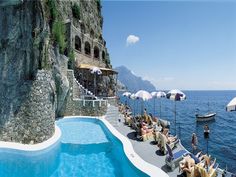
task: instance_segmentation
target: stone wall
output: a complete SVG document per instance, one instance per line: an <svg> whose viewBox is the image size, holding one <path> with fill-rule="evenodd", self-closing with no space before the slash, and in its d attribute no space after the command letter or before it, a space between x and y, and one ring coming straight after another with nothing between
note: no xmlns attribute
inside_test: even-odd
<svg viewBox="0 0 236 177"><path fill-rule="evenodd" d="M55 83L53 82L51 73L47 71L43 70L39 70L34 81L24 82L18 89L19 93L23 93L24 93L22 97L16 98L16 102L22 102L17 108L12 108L18 104L10 104L11 109L9 114L10 118L7 119L4 124L1 124L0 139L4 141L11 141L18 142L26 144L31 143L29 144L39 143L45 140L50 138L54 132L55 110L55 92L54 94ZM30 91L25 94L26 91Z"/></svg>
<svg viewBox="0 0 236 177"><path fill-rule="evenodd" d="M76 115L81 116L100 116L105 115L107 108L107 101L105 100L86 100L75 98L73 94L74 73L73 71L74 70L68 70L67 76L69 81L70 86L69 91L69 96L67 99L67 101L64 116L72 116Z"/></svg>

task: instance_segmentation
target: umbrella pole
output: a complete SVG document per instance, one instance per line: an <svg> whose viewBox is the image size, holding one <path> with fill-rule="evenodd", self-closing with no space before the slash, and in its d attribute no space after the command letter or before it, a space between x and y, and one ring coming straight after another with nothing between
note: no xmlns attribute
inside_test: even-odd
<svg viewBox="0 0 236 177"><path fill-rule="evenodd" d="M207 139L207 156L208 154L208 137Z"/></svg>
<svg viewBox="0 0 236 177"><path fill-rule="evenodd" d="M176 133L176 101L174 101L175 103L175 108L174 112L175 118L175 135Z"/></svg>
<svg viewBox="0 0 236 177"><path fill-rule="evenodd" d="M154 99L154 117L155 115L155 97Z"/></svg>
<svg viewBox="0 0 236 177"><path fill-rule="evenodd" d="M161 98L160 100L160 119L161 117Z"/></svg>
<svg viewBox="0 0 236 177"><path fill-rule="evenodd" d="M135 101L133 100L132 99L133 103L133 116L135 116Z"/></svg>
<svg viewBox="0 0 236 177"><path fill-rule="evenodd" d="M141 108L141 117L143 114L144 102L142 99Z"/></svg>
<svg viewBox="0 0 236 177"><path fill-rule="evenodd" d="M94 92L93 90L94 95L96 95L95 91L96 81L96 74L94 72Z"/></svg>

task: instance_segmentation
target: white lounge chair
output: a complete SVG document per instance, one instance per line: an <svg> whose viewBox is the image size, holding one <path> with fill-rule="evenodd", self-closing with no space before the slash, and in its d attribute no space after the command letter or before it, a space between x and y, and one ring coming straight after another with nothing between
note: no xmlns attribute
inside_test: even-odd
<svg viewBox="0 0 236 177"><path fill-rule="evenodd" d="M170 167L172 171L178 166L180 160L181 161L183 159L183 155L187 153L187 151L185 150L180 150L174 153L173 153L171 148L167 143L166 145L167 151L168 153L165 160L166 164L166 165Z"/></svg>

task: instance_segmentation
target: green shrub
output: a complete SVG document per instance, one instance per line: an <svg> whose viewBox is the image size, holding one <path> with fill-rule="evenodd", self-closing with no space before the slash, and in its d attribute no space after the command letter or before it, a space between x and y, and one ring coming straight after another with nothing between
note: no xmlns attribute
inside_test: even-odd
<svg viewBox="0 0 236 177"><path fill-rule="evenodd" d="M68 69L73 69L74 65L75 57L74 51L72 49L69 53L69 58L68 65Z"/></svg>
<svg viewBox="0 0 236 177"><path fill-rule="evenodd" d="M75 59L75 55L73 50L72 49L69 53L69 59L70 61L74 61Z"/></svg>
<svg viewBox="0 0 236 177"><path fill-rule="evenodd" d="M75 3L72 7L73 18L74 17L78 19L80 19L80 9L79 5Z"/></svg>
<svg viewBox="0 0 236 177"><path fill-rule="evenodd" d="M56 42L59 46L60 53L63 53L65 49L66 45L65 38L65 28L64 24L60 21L55 21L53 22L52 31L54 42Z"/></svg>
<svg viewBox="0 0 236 177"><path fill-rule="evenodd" d="M58 11L56 7L56 4L55 0L48 0L48 4L50 12L52 22L53 21L55 21L56 20L58 15Z"/></svg>

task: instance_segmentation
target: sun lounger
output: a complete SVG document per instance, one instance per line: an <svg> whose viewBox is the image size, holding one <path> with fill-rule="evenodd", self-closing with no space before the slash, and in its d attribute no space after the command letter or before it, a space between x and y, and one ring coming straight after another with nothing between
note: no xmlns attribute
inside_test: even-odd
<svg viewBox="0 0 236 177"><path fill-rule="evenodd" d="M172 171L178 166L179 162L179 161L183 159L183 155L187 153L187 151L185 150L181 150L174 153L173 153L171 148L167 143L166 145L167 151L168 153L165 160L166 164L166 165L170 167Z"/></svg>
<svg viewBox="0 0 236 177"><path fill-rule="evenodd" d="M141 140L142 139L141 132L141 128L140 128L138 123L132 123L132 127L135 131L136 135L135 135L137 139Z"/></svg>
<svg viewBox="0 0 236 177"><path fill-rule="evenodd" d="M150 140L154 140L153 129L141 129L142 139L143 141Z"/></svg>
<svg viewBox="0 0 236 177"><path fill-rule="evenodd" d="M154 133L153 131L153 135L154 141L158 144L160 144L160 132L159 131L155 131Z"/></svg>
<svg viewBox="0 0 236 177"><path fill-rule="evenodd" d="M139 118L135 117L132 117L131 122L131 128L135 129L136 131L138 124L139 126L139 121L137 119Z"/></svg>
<svg viewBox="0 0 236 177"><path fill-rule="evenodd" d="M150 123L153 127L157 125L157 122L154 121L152 116L148 115L148 116Z"/></svg>
<svg viewBox="0 0 236 177"><path fill-rule="evenodd" d="M161 133L159 135L159 143L160 151L164 154L166 154L168 150L166 147L166 145L167 143L168 145L172 150L174 148L179 141L179 139L175 140L177 141L168 144L168 142L167 138L166 137L166 136Z"/></svg>
<svg viewBox="0 0 236 177"><path fill-rule="evenodd" d="M198 163L196 166L196 167L199 172L201 176L202 177L215 177L217 176L216 172L219 165L220 164L215 164L211 169L211 167L207 170L208 169L204 168L204 163L200 162L202 163Z"/></svg>
<svg viewBox="0 0 236 177"><path fill-rule="evenodd" d="M131 126L132 122L132 116L130 115L125 115L125 124L129 126Z"/></svg>

